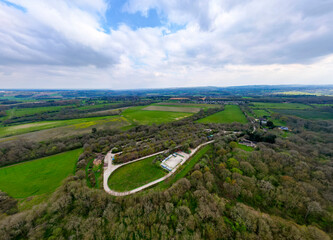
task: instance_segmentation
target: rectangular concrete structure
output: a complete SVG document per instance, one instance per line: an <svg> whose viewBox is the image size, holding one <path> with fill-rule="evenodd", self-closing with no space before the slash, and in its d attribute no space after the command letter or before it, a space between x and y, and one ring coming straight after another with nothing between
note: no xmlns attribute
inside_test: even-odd
<svg viewBox="0 0 333 240"><path fill-rule="evenodd" d="M162 167L169 171L171 171L175 168L183 161L186 159L187 154L183 152L179 152L181 153L174 153L170 155L162 161L161 166Z"/></svg>

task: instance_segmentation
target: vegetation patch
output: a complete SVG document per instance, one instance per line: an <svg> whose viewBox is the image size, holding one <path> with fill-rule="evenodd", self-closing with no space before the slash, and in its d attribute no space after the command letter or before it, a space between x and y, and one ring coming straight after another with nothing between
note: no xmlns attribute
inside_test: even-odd
<svg viewBox="0 0 333 240"><path fill-rule="evenodd" d="M113 173L111 175L108 180L108 184L110 189L121 192L131 190L146 184L162 177L168 173L160 167L160 163L158 160L155 164L154 160L157 156L153 156L143 160L128 164L118 169Z"/></svg>
<svg viewBox="0 0 333 240"><path fill-rule="evenodd" d="M243 113L240 109L239 106L233 105L226 105L224 110L220 112L218 112L205 118L201 119L200 119L196 122L203 123L232 123L234 122L245 123L243 124L247 123L247 120Z"/></svg>
<svg viewBox="0 0 333 240"><path fill-rule="evenodd" d="M82 152L82 148L55 155L26 162L6 167L0 168L0 190L6 192L11 196L15 198L25 198L31 196L52 192L61 185L62 180L74 172L76 162L79 156Z"/></svg>

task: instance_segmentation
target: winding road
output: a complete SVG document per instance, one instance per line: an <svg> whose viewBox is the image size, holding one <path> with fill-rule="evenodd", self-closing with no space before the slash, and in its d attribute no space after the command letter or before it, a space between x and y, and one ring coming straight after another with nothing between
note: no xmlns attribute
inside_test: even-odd
<svg viewBox="0 0 333 240"><path fill-rule="evenodd" d="M105 191L111 195L116 196L123 196L130 195L150 187L158 183L163 181L168 178L182 165L191 157L203 146L211 143L215 141L213 140L208 142L207 142L200 145L191 151L191 153L186 156L185 157L183 161L175 168L166 175L163 177L149 183L142 186L129 191L122 192L118 192L110 189L108 185L108 180L110 175L117 169L127 164L130 164L147 158L153 156L163 153L165 151L158 152L126 163L114 165L112 161L113 158L115 154L112 154L110 150L105 157L104 162L107 163L107 167L104 169L103 182L103 186Z"/></svg>

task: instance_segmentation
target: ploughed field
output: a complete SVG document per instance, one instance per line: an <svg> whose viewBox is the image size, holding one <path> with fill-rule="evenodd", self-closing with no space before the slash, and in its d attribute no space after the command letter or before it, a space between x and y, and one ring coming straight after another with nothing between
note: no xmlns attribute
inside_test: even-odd
<svg viewBox="0 0 333 240"><path fill-rule="evenodd" d="M36 195L53 192L56 188L60 186L63 180L69 175L74 173L76 163L80 154L82 153L82 148L58 154L13 165L6 167L0 168L0 190L5 192L15 198L24 198Z"/></svg>

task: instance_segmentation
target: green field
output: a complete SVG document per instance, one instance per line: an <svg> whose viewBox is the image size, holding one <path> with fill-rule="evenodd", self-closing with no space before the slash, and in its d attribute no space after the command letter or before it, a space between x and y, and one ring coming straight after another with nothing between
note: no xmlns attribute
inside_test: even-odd
<svg viewBox="0 0 333 240"><path fill-rule="evenodd" d="M158 111L175 112L192 113L196 113L200 111L201 110L200 108L188 107L169 106L165 106L161 105L162 106L155 105L151 105L142 109L143 110L154 111Z"/></svg>
<svg viewBox="0 0 333 240"><path fill-rule="evenodd" d="M21 198L53 192L56 188L60 186L63 179L74 172L76 162L79 156L82 152L81 148L76 150L70 151L59 154L22 163L6 167L0 168L0 189L15 198Z"/></svg>
<svg viewBox="0 0 333 240"><path fill-rule="evenodd" d="M53 121L44 121L32 123L3 127L0 128L0 137L11 136L25 133L47 129L60 127L65 126L72 126L76 129L85 128L96 125L100 125L102 124L122 121L127 122L126 120L118 116L107 116L105 117L97 117L85 118L65 120ZM128 123L123 125L128 125Z"/></svg>
<svg viewBox="0 0 333 240"><path fill-rule="evenodd" d="M259 118L265 116L269 116L272 114L266 110L262 109L254 109L253 111L257 118Z"/></svg>
<svg viewBox="0 0 333 240"><path fill-rule="evenodd" d="M297 116L298 117L306 119L323 120L332 120L333 118L333 113L331 112L324 112L313 110L294 110L282 109L278 109L274 111L277 112L281 114Z"/></svg>
<svg viewBox="0 0 333 240"><path fill-rule="evenodd" d="M162 177L168 173L160 167L160 161L154 164L152 162L156 156L153 156L140 161L135 162L124 166L118 169L109 177L108 182L110 189L121 192L131 190L153 181Z"/></svg>
<svg viewBox="0 0 333 240"><path fill-rule="evenodd" d="M31 115L45 112L49 112L58 111L64 108L68 108L70 106L48 106L50 107L46 107L28 108L14 108L6 111L7 116L6 117L6 118L19 117L26 115Z"/></svg>
<svg viewBox="0 0 333 240"><path fill-rule="evenodd" d="M142 109L148 106L140 106L136 107L131 107L126 109L122 112L122 116L113 116L95 117L75 119L51 121L45 121L9 126L0 128L0 138L2 138L0 142L8 140L3 138L23 134L31 134L26 137L30 139L35 138L34 135L42 135L40 136L36 136L36 139L45 140L44 132L45 130L50 137L61 137L62 135L66 135L78 133L86 133L94 127L98 129L104 129L117 128L125 130L136 125L144 125L159 124L178 120L192 115L193 113L180 112L158 111L153 110L151 111L144 110ZM9 139L10 142L12 139Z"/></svg>
<svg viewBox="0 0 333 240"><path fill-rule="evenodd" d="M139 124L144 125L159 124L173 121L188 117L192 115L191 113L174 112L158 111L151 111L141 110L147 106L140 106L138 107L134 107L126 109L122 112L122 116L123 116L134 125L138 125Z"/></svg>
<svg viewBox="0 0 333 240"><path fill-rule="evenodd" d="M178 107L185 108L183 107L195 108L199 108L204 109L221 107L221 105L205 104L195 104L187 103L189 104L183 103L173 103L165 102L162 102L153 104L151 105L155 105L159 106L174 107Z"/></svg>
<svg viewBox="0 0 333 240"><path fill-rule="evenodd" d="M75 109L78 110L85 110L96 109L97 112L99 108L103 108L107 107L110 108L114 106L115 105L120 104L118 103L109 103L105 104L100 104L90 105L82 106Z"/></svg>
<svg viewBox="0 0 333 240"><path fill-rule="evenodd" d="M252 107L256 108L260 108L277 109L308 109L312 107L304 104L294 103L274 103L256 102L251 103L255 106Z"/></svg>
<svg viewBox="0 0 333 240"><path fill-rule="evenodd" d="M218 112L214 114L199 120L196 122L203 123L231 123L236 122L243 123L247 123L247 120L243 113L240 109L239 106L233 105L226 105L224 110L220 112Z"/></svg>

